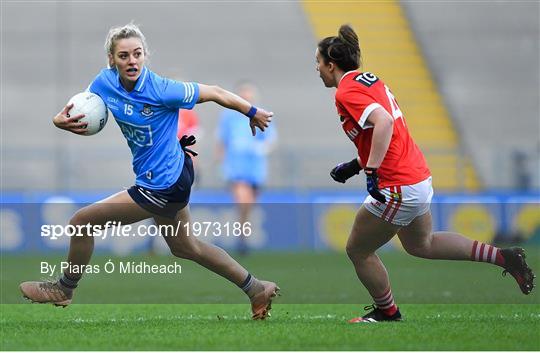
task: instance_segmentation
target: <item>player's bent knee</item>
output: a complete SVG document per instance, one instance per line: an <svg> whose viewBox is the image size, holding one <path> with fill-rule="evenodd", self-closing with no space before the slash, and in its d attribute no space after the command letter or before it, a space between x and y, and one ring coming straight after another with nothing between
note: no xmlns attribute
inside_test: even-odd
<svg viewBox="0 0 540 353"><path fill-rule="evenodd" d="M71 218L69 222L70 225L77 226L83 226L89 223L92 223L92 219L90 218L88 213L86 209L84 208L83 208L79 210L75 212L75 213Z"/></svg>
<svg viewBox="0 0 540 353"><path fill-rule="evenodd" d="M423 258L430 258L430 252L428 247L426 246L405 246L404 244L404 248L407 253L413 256Z"/></svg>
<svg viewBox="0 0 540 353"><path fill-rule="evenodd" d="M190 246L182 247L184 246L180 247L171 247L170 250L172 255L180 258L195 261L201 256L200 249L198 246Z"/></svg>
<svg viewBox="0 0 540 353"><path fill-rule="evenodd" d="M367 259L371 254L372 256L373 252L367 252L360 247L356 246L353 245L348 243L346 247L346 252L349 258L354 261L354 260L358 260Z"/></svg>
<svg viewBox="0 0 540 353"><path fill-rule="evenodd" d="M170 247L170 251L173 256L180 258L186 258L186 252L183 250L185 249L174 247Z"/></svg>
<svg viewBox="0 0 540 353"><path fill-rule="evenodd" d="M354 258L355 252L355 248L350 246L347 244L346 248L346 252L348 256L348 257L352 259L353 256Z"/></svg>

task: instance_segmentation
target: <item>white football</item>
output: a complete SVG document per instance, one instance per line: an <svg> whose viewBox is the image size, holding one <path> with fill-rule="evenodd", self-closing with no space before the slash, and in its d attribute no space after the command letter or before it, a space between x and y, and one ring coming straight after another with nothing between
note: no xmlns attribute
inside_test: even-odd
<svg viewBox="0 0 540 353"><path fill-rule="evenodd" d="M87 122L87 132L83 135L93 135L101 131L107 122L108 118L108 111L106 106L102 99L96 94L89 92L83 92L77 94L70 99L68 103L69 104L73 103L73 106L70 110L68 115L72 117L79 114L83 114L85 115L79 122Z"/></svg>

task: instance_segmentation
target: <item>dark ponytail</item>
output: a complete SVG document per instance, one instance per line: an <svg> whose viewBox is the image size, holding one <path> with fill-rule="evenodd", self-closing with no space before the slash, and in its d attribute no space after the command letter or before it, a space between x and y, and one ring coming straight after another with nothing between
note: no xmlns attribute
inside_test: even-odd
<svg viewBox="0 0 540 353"><path fill-rule="evenodd" d="M357 70L360 66L361 60L361 54L358 37L350 25L342 25L340 28L337 36L328 37L320 41L318 44L319 53L323 58L326 63L333 62L341 69L345 71Z"/></svg>

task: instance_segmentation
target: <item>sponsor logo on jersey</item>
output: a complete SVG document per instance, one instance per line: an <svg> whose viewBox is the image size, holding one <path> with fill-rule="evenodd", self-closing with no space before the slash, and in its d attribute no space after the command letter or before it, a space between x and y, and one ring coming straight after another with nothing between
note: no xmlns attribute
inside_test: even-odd
<svg viewBox="0 0 540 353"><path fill-rule="evenodd" d="M365 73L361 73L354 78L354 80L362 84L367 87L370 87L379 80L378 77L373 74L369 72L363 72Z"/></svg>
<svg viewBox="0 0 540 353"><path fill-rule="evenodd" d="M150 125L138 125L127 123L117 119L117 122L123 134L128 141L133 143L138 146L142 147L153 146L152 130Z"/></svg>
<svg viewBox="0 0 540 353"><path fill-rule="evenodd" d="M107 97L107 104L106 104L109 109L115 111L119 109L117 105L115 104L118 104L118 99L117 99L113 97Z"/></svg>
<svg viewBox="0 0 540 353"><path fill-rule="evenodd" d="M359 131L354 127L349 129L348 129L345 131L349 138L350 138L353 142L358 135L359 135Z"/></svg>
<svg viewBox="0 0 540 353"><path fill-rule="evenodd" d="M353 119L346 117L342 117L344 118L344 122L342 123L342 127L344 131L349 138L350 140L354 142L355 140L360 134L361 129L359 125Z"/></svg>

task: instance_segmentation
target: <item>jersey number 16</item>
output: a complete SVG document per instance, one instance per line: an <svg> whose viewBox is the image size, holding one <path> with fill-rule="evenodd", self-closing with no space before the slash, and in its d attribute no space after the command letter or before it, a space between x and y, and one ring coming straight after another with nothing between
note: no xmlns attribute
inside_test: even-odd
<svg viewBox="0 0 540 353"><path fill-rule="evenodd" d="M389 88L385 84L385 89L387 96L389 100L393 118L396 120L400 118L403 120L403 115L401 110L400 109L394 96L391 92Z"/></svg>

